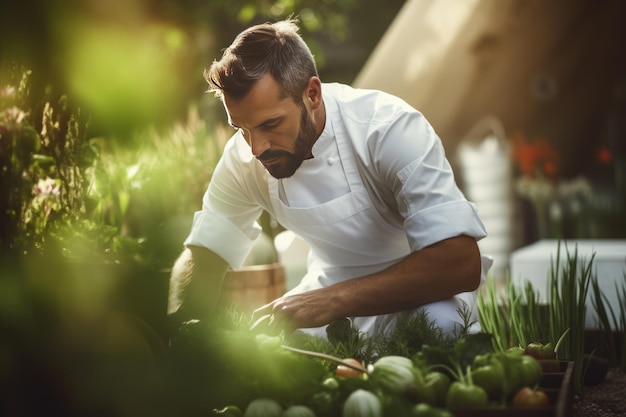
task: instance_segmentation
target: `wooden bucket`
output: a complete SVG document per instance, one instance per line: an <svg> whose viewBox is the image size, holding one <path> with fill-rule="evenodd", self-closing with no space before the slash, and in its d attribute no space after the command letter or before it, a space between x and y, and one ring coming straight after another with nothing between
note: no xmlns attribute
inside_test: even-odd
<svg viewBox="0 0 626 417"><path fill-rule="evenodd" d="M257 308L283 295L286 291L285 276L285 271L283 265L278 262L273 264L245 266L237 270L229 270L226 275L224 281L220 301L220 305L224 307L234 306L239 310L250 315Z"/></svg>

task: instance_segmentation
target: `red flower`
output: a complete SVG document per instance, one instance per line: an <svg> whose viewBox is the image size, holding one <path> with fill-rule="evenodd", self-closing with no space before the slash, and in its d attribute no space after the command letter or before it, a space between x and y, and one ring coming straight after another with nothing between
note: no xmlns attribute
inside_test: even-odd
<svg viewBox="0 0 626 417"><path fill-rule="evenodd" d="M606 165L610 165L613 161L613 157L611 152L609 148L605 146L601 146L598 150L596 156L597 161L601 164Z"/></svg>
<svg viewBox="0 0 626 417"><path fill-rule="evenodd" d="M559 155L544 138L538 138L532 141L526 140L522 133L518 132L513 136L513 159L517 164L521 172L525 176L543 175L551 177L555 177L558 173L559 161Z"/></svg>

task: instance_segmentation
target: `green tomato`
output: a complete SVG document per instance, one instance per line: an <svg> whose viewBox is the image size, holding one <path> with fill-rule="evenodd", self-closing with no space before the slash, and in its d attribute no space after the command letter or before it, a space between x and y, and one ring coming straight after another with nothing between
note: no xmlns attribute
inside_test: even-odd
<svg viewBox="0 0 626 417"><path fill-rule="evenodd" d="M504 394L505 376L503 368L500 362L494 360L487 364L474 368L471 372L471 378L473 383L483 388L486 392L489 399L497 401L501 400Z"/></svg>
<svg viewBox="0 0 626 417"><path fill-rule="evenodd" d="M425 377L425 384L427 388L431 390L433 398L430 404L437 406L444 406L446 401L446 396L452 382L449 376L441 372L436 371L432 371L427 373Z"/></svg>
<svg viewBox="0 0 626 417"><path fill-rule="evenodd" d="M487 354L483 354L475 356L473 360L473 368L476 368L492 364L494 360L494 354L492 353L485 353Z"/></svg>
<svg viewBox="0 0 626 417"><path fill-rule="evenodd" d="M488 404L488 396L484 389L477 385L474 385L459 381L455 381L451 385L446 396L446 407L451 409L458 408L472 408L483 407Z"/></svg>
<svg viewBox="0 0 626 417"><path fill-rule="evenodd" d="M417 368L413 368L412 371L414 380L412 385L407 392L408 396L407 397L411 402L416 403L421 403L434 404L435 400L435 393L433 387L428 385L425 378L421 370Z"/></svg>
<svg viewBox="0 0 626 417"><path fill-rule="evenodd" d="M523 387L534 387L540 382L542 375L543 371L540 363L534 358L528 355L522 355L519 366L520 366L520 373Z"/></svg>
<svg viewBox="0 0 626 417"><path fill-rule="evenodd" d="M547 360L556 359L557 355L552 344L552 343L543 344L535 342L532 342L527 345L524 351L525 354L533 357L538 360Z"/></svg>
<svg viewBox="0 0 626 417"><path fill-rule="evenodd" d="M508 352L495 355L494 359L500 362L503 368L505 377L504 382L504 395L507 400L516 392L520 389L527 386L532 387L536 386L540 381L542 374L542 370L541 366L537 360L530 356L523 354Z"/></svg>

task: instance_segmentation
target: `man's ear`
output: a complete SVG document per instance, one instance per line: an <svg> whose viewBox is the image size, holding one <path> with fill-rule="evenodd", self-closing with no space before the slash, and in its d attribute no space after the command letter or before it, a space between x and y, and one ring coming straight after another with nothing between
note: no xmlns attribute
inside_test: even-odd
<svg viewBox="0 0 626 417"><path fill-rule="evenodd" d="M321 81L318 77L314 76L309 79L309 80L305 89L303 98L305 102L309 105L312 110L318 109L322 104L322 96Z"/></svg>

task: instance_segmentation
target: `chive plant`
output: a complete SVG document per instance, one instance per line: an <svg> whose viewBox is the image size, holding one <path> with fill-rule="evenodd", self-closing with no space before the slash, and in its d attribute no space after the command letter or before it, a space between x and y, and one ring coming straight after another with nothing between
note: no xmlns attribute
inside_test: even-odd
<svg viewBox="0 0 626 417"><path fill-rule="evenodd" d="M606 348L606 352L610 365L619 367L622 370L626 370L626 354L622 351L626 346L626 273L624 273L621 288L615 282L615 291L617 295L619 310L616 312L610 304L606 296L601 289L595 276L591 283L591 297L593 306L597 315L600 333L602 347ZM618 347L622 349L620 353Z"/></svg>
<svg viewBox="0 0 626 417"><path fill-rule="evenodd" d="M507 287L510 301L510 318L512 337L515 346L526 347L530 342L546 341L546 334L541 330L544 328L543 324L542 310L538 292L534 290L532 283L528 280L522 289L519 289L509 282Z"/></svg>
<svg viewBox="0 0 626 417"><path fill-rule="evenodd" d="M561 265L561 242L559 242L556 258L551 264L549 280L549 301L548 305L550 334L551 340L557 340L569 330L561 349L558 353L558 357L573 361L574 392L578 393L582 389L583 375L584 337L585 333L586 301L589 288L593 273L592 269L595 252L587 262L579 256L577 246L572 254L566 249L566 258Z"/></svg>
<svg viewBox="0 0 626 417"><path fill-rule="evenodd" d="M498 291L498 287L495 280L488 279L477 296L477 312L482 331L493 335L493 346L495 351L505 351L509 346L509 329L504 313L504 302Z"/></svg>
<svg viewBox="0 0 626 417"><path fill-rule="evenodd" d="M502 293L500 293L494 280L488 280L477 297L477 307L479 320L482 330L493 335L494 350L503 351L511 347L525 347L528 343L546 340L548 336L544 329L545 313L545 307L540 301L538 292L534 289L531 282L527 281L522 290L518 289L508 276Z"/></svg>

